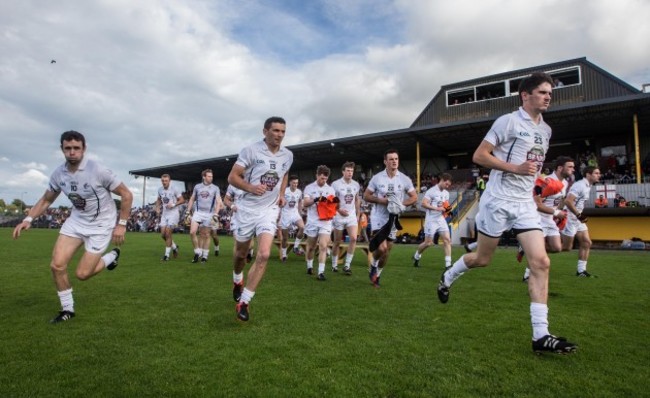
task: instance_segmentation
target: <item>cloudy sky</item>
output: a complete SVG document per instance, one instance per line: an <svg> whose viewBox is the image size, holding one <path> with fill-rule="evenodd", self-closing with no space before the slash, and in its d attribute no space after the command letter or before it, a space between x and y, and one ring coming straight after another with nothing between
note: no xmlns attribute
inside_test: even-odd
<svg viewBox="0 0 650 398"><path fill-rule="evenodd" d="M134 192L136 205L141 203L142 183L127 174L131 170L237 153L242 146L260 139L263 120L270 115L281 115L288 120L286 145L408 127L442 85L462 80L585 56L592 62L638 88L650 81L650 2L643 0L545 0L534 2L514 0L130 0L25 0L0 2L0 197L8 202L19 197L31 205L43 194L51 171L64 160L57 143L62 131L74 129L87 135L88 154L113 169ZM154 189L147 189L147 201L154 201ZM63 197L55 203L69 205Z"/></svg>

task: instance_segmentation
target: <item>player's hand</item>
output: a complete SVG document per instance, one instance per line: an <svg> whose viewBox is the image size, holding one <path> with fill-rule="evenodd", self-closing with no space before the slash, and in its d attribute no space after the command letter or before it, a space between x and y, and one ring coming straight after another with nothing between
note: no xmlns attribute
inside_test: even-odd
<svg viewBox="0 0 650 398"><path fill-rule="evenodd" d="M166 208L168 209L172 209L174 206L171 202L169 203L167 203Z"/></svg>
<svg viewBox="0 0 650 398"><path fill-rule="evenodd" d="M254 185L252 186L252 190L249 192L255 195L260 196L267 192L267 186L263 184L257 184L259 185Z"/></svg>
<svg viewBox="0 0 650 398"><path fill-rule="evenodd" d="M281 208L285 206L287 202L285 197L283 195L279 197L278 202L277 202L279 207L281 207Z"/></svg>
<svg viewBox="0 0 650 398"><path fill-rule="evenodd" d="M342 216L347 217L349 215L349 211L345 209L339 209L338 211Z"/></svg>
<svg viewBox="0 0 650 398"><path fill-rule="evenodd" d="M537 173L537 165L535 162L531 161L527 161L517 166L516 171L515 173L521 175L535 176Z"/></svg>
<svg viewBox="0 0 650 398"><path fill-rule="evenodd" d="M30 228L31 227L31 223L26 221L22 221L22 222L18 224L15 228L13 232L13 239L17 239L20 235L20 234L23 229L26 230Z"/></svg>
<svg viewBox="0 0 650 398"><path fill-rule="evenodd" d="M116 246L120 246L124 243L126 230L126 226L120 225L116 225L113 231L112 237L112 241Z"/></svg>

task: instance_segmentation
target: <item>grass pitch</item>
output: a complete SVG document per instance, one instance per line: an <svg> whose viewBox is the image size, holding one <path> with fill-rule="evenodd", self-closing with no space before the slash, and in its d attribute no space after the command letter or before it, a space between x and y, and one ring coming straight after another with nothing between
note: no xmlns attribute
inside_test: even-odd
<svg viewBox="0 0 650 398"><path fill-rule="evenodd" d="M231 292L231 239L222 237L220 257L211 256L207 265L191 264L191 246L188 235L175 235L182 256L165 264L160 262L164 244L157 234L128 233L118 268L83 282L73 280L77 318L59 325L47 324L60 308L48 265L57 230L30 230L13 243L10 229L0 229L1 266L0 309L0 397L101 396L376 397L508 396L525 397L597 397L648 396L650 323L650 254L642 252L592 251L588 268L598 279L575 278L576 252L551 255L550 314L551 331L579 343L578 353L569 356L535 355L531 351L528 289L521 281L523 267L515 262L513 249L498 249L491 267L466 273L453 287L448 305L439 304L435 290L443 265L442 249L435 247L424 253L420 268L414 268L410 259L416 246L396 245L382 277L382 288L376 289L369 284L364 257L357 251L351 277L328 272L326 283L306 275L304 261L291 253L287 263L278 262L276 253L251 305L251 320L247 323L237 322ZM454 260L465 251L454 248Z"/></svg>

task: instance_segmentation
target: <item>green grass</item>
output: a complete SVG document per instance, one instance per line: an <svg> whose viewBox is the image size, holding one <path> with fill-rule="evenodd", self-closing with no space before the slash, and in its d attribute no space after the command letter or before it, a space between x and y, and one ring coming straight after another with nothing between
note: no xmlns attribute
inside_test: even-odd
<svg viewBox="0 0 650 398"><path fill-rule="evenodd" d="M448 305L439 304L434 291L442 268L442 251L435 247L426 252L418 270L409 261L415 246L396 245L378 290L369 285L364 256L356 254L351 277L329 273L326 283L306 275L303 261L291 254L286 265L277 261L276 251L251 307L251 319L247 324L236 321L231 292L231 238L222 238L221 257L211 257L207 266L192 264L189 236L176 235L183 254L165 265L159 261L164 245L157 234L128 233L119 268L83 282L73 280L77 317L65 324L51 325L47 322L60 308L47 264L57 231L30 230L13 243L10 229L0 229L0 249L3 254L0 269L0 396L108 396L367 397L515 396L520 397L629 397L648 396L650 323L650 255L641 252L593 251L588 268L598 279L575 278L576 252L553 255L550 288L550 330L580 344L579 352L572 356L532 355L530 344L529 298L521 279L523 267L514 262L514 249L498 249L490 268L469 272L454 285ZM461 254L463 248L454 248L454 260Z"/></svg>

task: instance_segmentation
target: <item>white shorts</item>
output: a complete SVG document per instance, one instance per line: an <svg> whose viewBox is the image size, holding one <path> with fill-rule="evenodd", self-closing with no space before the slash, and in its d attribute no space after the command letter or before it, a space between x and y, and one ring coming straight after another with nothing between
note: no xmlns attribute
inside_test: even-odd
<svg viewBox="0 0 650 398"><path fill-rule="evenodd" d="M82 226L69 217L64 223L59 232L62 235L74 238L81 239L84 243L85 250L90 253L100 254L104 252L108 247L111 241L113 228L97 230L98 229L90 229Z"/></svg>
<svg viewBox="0 0 650 398"><path fill-rule="evenodd" d="M281 215L280 224L280 228L283 229L290 229L291 226L297 226L300 221L302 221L302 217L297 213L292 213L294 214L285 215Z"/></svg>
<svg viewBox="0 0 650 398"><path fill-rule="evenodd" d="M342 216L337 213L332 222L332 227L336 230L341 231L350 227L358 227L358 222L357 218L355 214L351 214L347 216Z"/></svg>
<svg viewBox="0 0 650 398"><path fill-rule="evenodd" d="M176 227L179 223L179 214L178 209L174 211L167 212L167 213L163 212L160 221L160 227L163 228L168 227L172 228Z"/></svg>
<svg viewBox="0 0 650 398"><path fill-rule="evenodd" d="M278 206L271 207L257 210L250 210L239 207L233 216L231 221L236 227L232 230L236 240L240 242L245 242L249 240L254 236L258 236L264 233L275 235L277 228L277 221L279 210Z"/></svg>
<svg viewBox="0 0 650 398"><path fill-rule="evenodd" d="M192 222L196 222L197 223L202 227L210 227L212 222L212 217L214 213L206 212L195 211L192 216Z"/></svg>
<svg viewBox="0 0 650 398"><path fill-rule="evenodd" d="M479 211L476 218L477 228L480 232L487 236L495 238L501 237L504 232L510 229L523 230L542 230L539 214L531 193L530 201L521 202L496 198L486 192L480 197L479 207Z"/></svg>
<svg viewBox="0 0 650 398"><path fill-rule="evenodd" d="M588 230L587 224L580 221L577 218L569 216L569 218L565 227L562 232L562 236L563 235L570 237L574 237L577 232L582 232Z"/></svg>
<svg viewBox="0 0 650 398"><path fill-rule="evenodd" d="M310 223L308 222L305 227L304 234L309 237L314 238L320 235L326 235L330 236L332 231L332 225L331 221L317 221L319 222Z"/></svg>
<svg viewBox="0 0 650 398"><path fill-rule="evenodd" d="M437 218L427 220L425 217L424 233L426 235L424 236L433 237L437 231L438 234L449 233L449 227L444 217L442 216L435 217Z"/></svg>
<svg viewBox="0 0 650 398"><path fill-rule="evenodd" d="M547 217L543 215L541 215L541 223L544 237L557 236L561 235L559 229L552 217Z"/></svg>

